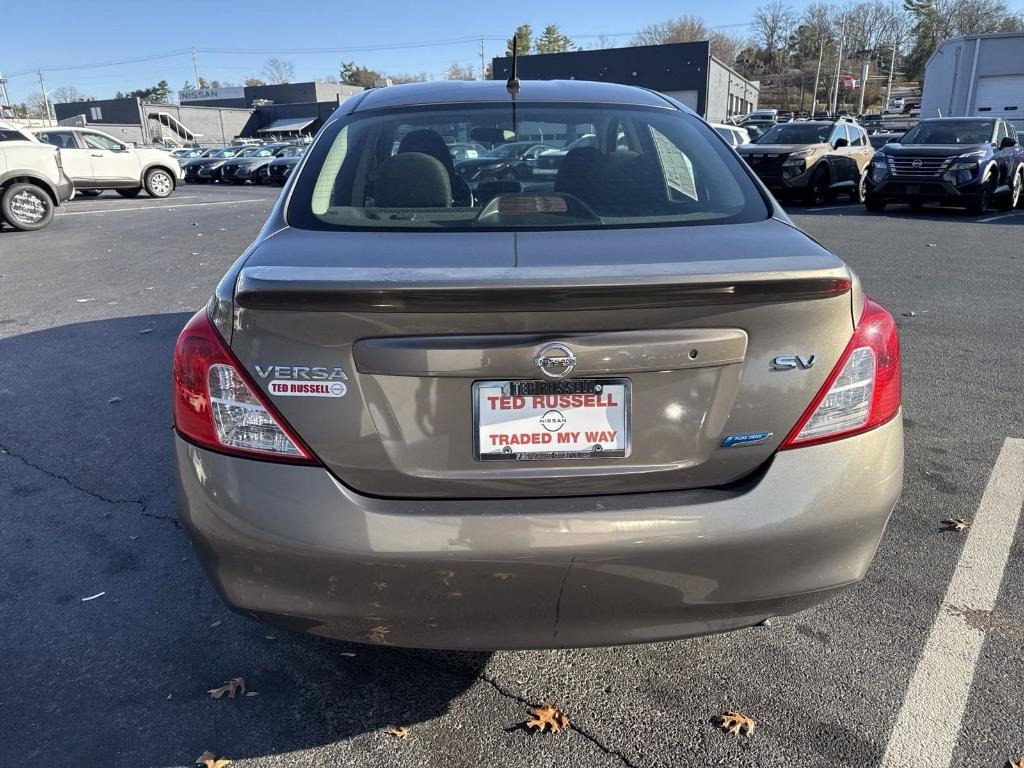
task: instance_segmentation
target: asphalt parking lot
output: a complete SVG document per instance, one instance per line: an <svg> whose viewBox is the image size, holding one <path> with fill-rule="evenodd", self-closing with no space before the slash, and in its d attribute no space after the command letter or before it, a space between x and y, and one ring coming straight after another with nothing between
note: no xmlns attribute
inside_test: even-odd
<svg viewBox="0 0 1024 768"><path fill-rule="evenodd" d="M958 212L893 208L881 215L842 205L791 211L797 223L852 264L870 293L894 313L902 330L907 457L905 489L866 581L814 610L736 633L654 645L550 652L442 653L345 644L273 630L228 612L204 577L174 517L169 399L171 347L186 318L206 301L220 275L257 234L278 189L187 186L168 199L103 197L72 201L38 234L0 230L0 624L0 745L11 764L66 766L187 766L206 749L244 766L701 766L1001 766L1024 755L1024 557L1019 524L1024 426L1021 286L1024 282L1024 212L970 217ZM530 705L549 700L564 709L574 726L566 733L534 735L522 728ZM724 735L710 720L726 710L740 710L758 722L750 738ZM240 675L253 695L213 701L206 691ZM980 524L970 532L943 531L941 519L976 517ZM946 596L951 581L967 588L966 605ZM391 726L409 729L405 741L385 732Z"/></svg>

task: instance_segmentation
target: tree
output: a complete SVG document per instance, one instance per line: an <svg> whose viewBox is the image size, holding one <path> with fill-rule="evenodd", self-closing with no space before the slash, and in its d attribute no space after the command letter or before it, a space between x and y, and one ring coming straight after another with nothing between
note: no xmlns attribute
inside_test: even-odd
<svg viewBox="0 0 1024 768"><path fill-rule="evenodd" d="M634 35L630 42L633 45L648 45L708 41L711 54L728 65L733 65L746 42L743 38L735 37L719 30L711 30L702 18L694 16L683 16L648 25Z"/></svg>
<svg viewBox="0 0 1024 768"><path fill-rule="evenodd" d="M264 65L263 74L269 84L286 84L293 81L295 74L295 68L292 62L279 59L275 57L268 60Z"/></svg>
<svg viewBox="0 0 1024 768"><path fill-rule="evenodd" d="M74 86L66 85L51 90L49 94L52 103L68 103L88 101L93 100L93 96L87 96L83 94Z"/></svg>
<svg viewBox="0 0 1024 768"><path fill-rule="evenodd" d="M796 26L796 17L791 7L782 0L773 0L767 4L758 8L755 13L753 23L756 35L762 47L765 62L769 67L778 68L782 65L785 52L785 45L791 37Z"/></svg>
<svg viewBox="0 0 1024 768"><path fill-rule="evenodd" d="M47 112L46 102L41 92L31 92L25 99L21 106L28 118L47 118L51 116Z"/></svg>
<svg viewBox="0 0 1024 768"><path fill-rule="evenodd" d="M358 66L353 62L345 62L341 64L340 73L340 78L343 83L367 88L374 87L382 77L380 73L372 69L362 66Z"/></svg>
<svg viewBox="0 0 1024 768"><path fill-rule="evenodd" d="M172 90L169 84L166 80L161 80L156 84L147 88L138 89L124 93L118 91L115 95L115 99L130 98L137 98L150 103L157 103L164 104L169 103Z"/></svg>
<svg viewBox="0 0 1024 768"><path fill-rule="evenodd" d="M459 64L460 63L452 63L443 77L447 80L456 80L469 81L475 79L475 73L473 67Z"/></svg>
<svg viewBox="0 0 1024 768"><path fill-rule="evenodd" d="M513 40L516 40L516 51L517 55L525 55L530 53L532 49L532 27L528 24L517 26L513 37L507 40L507 46L506 55L511 56L513 52Z"/></svg>
<svg viewBox="0 0 1024 768"><path fill-rule="evenodd" d="M244 81L244 86L249 87L262 86L267 84L266 82L254 74L250 74Z"/></svg>
<svg viewBox="0 0 1024 768"><path fill-rule="evenodd" d="M536 53L556 53L568 51L572 45L572 40L560 31L557 25L550 24L545 27L544 31L534 44L534 49Z"/></svg>

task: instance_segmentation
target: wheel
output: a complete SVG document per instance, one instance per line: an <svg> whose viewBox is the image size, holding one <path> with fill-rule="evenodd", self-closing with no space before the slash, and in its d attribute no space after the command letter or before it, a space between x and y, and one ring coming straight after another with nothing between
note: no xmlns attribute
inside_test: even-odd
<svg viewBox="0 0 1024 768"><path fill-rule="evenodd" d="M866 191L867 169L861 175L857 185L849 194L849 199L851 203L859 204L864 202L866 198Z"/></svg>
<svg viewBox="0 0 1024 768"><path fill-rule="evenodd" d="M119 195L126 198L133 198L139 195L141 191L141 187L137 187L135 188L123 189L119 189L115 190L117 193Z"/></svg>
<svg viewBox="0 0 1024 768"><path fill-rule="evenodd" d="M826 202L828 195L828 186L829 178L827 170L823 167L819 167L813 174L808 186L803 195L803 200L806 205L820 205Z"/></svg>
<svg viewBox="0 0 1024 768"><path fill-rule="evenodd" d="M1010 190L999 202L997 207L1002 211L1010 211L1020 204L1022 188L1024 185L1024 175L1018 171L1010 185Z"/></svg>
<svg viewBox="0 0 1024 768"><path fill-rule="evenodd" d="M156 198L166 198L174 191L175 183L171 175L167 170L160 168L154 168L147 173L144 180L144 186L149 196Z"/></svg>
<svg viewBox="0 0 1024 768"><path fill-rule="evenodd" d="M866 195L864 202L866 209L873 212L881 212L885 210L887 204L885 200L874 198Z"/></svg>
<svg viewBox="0 0 1024 768"><path fill-rule="evenodd" d="M102 190L94 189L76 189L76 196L89 197L96 197L101 194Z"/></svg>
<svg viewBox="0 0 1024 768"><path fill-rule="evenodd" d="M980 190L976 198L967 205L967 212L972 216L983 215L988 209L991 201L992 191L994 184L993 178L989 175L983 182Z"/></svg>
<svg viewBox="0 0 1024 768"><path fill-rule="evenodd" d="M1024 168L1022 168L1018 175L1018 183L1017 187L1018 191L1017 206L1024 209Z"/></svg>
<svg viewBox="0 0 1024 768"><path fill-rule="evenodd" d="M6 188L0 201L0 217L16 229L23 231L35 231L45 228L52 220L54 212L54 203L44 189L29 183L15 183Z"/></svg>

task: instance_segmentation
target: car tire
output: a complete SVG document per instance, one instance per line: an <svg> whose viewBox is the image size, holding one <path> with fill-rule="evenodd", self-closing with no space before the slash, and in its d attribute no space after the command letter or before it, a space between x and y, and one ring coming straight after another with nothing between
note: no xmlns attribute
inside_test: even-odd
<svg viewBox="0 0 1024 768"><path fill-rule="evenodd" d="M137 196L141 193L142 189L141 187L135 187L137 188L119 189L115 190L117 194L123 197L128 198L133 198Z"/></svg>
<svg viewBox="0 0 1024 768"><path fill-rule="evenodd" d="M1024 167L1022 167L1018 174L1019 182L1019 194L1017 202L1017 207L1024 208Z"/></svg>
<svg viewBox="0 0 1024 768"><path fill-rule="evenodd" d="M15 183L6 188L0 198L0 218L14 228L21 231L34 231L42 229L49 225L53 218L55 205L47 192L40 187L29 183Z"/></svg>
<svg viewBox="0 0 1024 768"><path fill-rule="evenodd" d="M813 174L807 187L803 194L803 203L808 206L821 205L828 202L829 196L828 184L829 178L828 171L823 167L819 167Z"/></svg>
<svg viewBox="0 0 1024 768"><path fill-rule="evenodd" d="M994 185L994 180L990 174L982 184L981 188L976 198L967 205L967 211L969 215L976 216L982 215L987 212L991 202L992 192Z"/></svg>
<svg viewBox="0 0 1024 768"><path fill-rule="evenodd" d="M864 202L865 207L868 211L875 212L880 212L884 211L887 205L885 200L874 198L870 196L866 196Z"/></svg>
<svg viewBox="0 0 1024 768"><path fill-rule="evenodd" d="M1018 172L1009 186L1009 190L1006 195L1002 197L996 207L1002 211L1011 211L1020 204L1021 192L1022 184L1024 184L1024 176Z"/></svg>
<svg viewBox="0 0 1024 768"><path fill-rule="evenodd" d="M89 197L95 197L99 196L102 192L102 190L96 189L76 189L76 196Z"/></svg>
<svg viewBox="0 0 1024 768"><path fill-rule="evenodd" d="M850 191L849 196L849 202L859 204L864 203L866 198L867 169L860 176L857 186Z"/></svg>
<svg viewBox="0 0 1024 768"><path fill-rule="evenodd" d="M148 195L155 198L166 198L174 191L175 185L174 179L170 172L162 168L154 168L146 173L144 181L144 186Z"/></svg>

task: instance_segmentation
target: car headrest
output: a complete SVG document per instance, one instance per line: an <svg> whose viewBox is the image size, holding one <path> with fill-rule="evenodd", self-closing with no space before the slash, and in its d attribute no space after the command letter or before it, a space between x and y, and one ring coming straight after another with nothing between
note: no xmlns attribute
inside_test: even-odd
<svg viewBox="0 0 1024 768"><path fill-rule="evenodd" d="M404 136L399 146L398 154L408 153L412 152L425 154L435 158L442 164L449 173L454 173L454 163L447 145L438 133L429 129L418 129L412 131Z"/></svg>
<svg viewBox="0 0 1024 768"><path fill-rule="evenodd" d="M376 173L374 184L374 199L376 207L389 208L430 208L451 207L452 193L449 174L440 161L430 155L418 152L404 152L388 158L382 163Z"/></svg>

